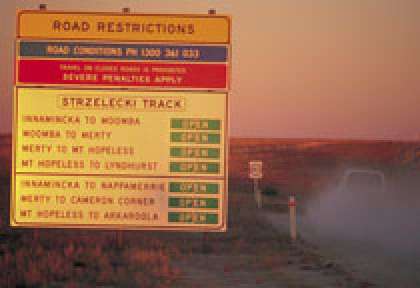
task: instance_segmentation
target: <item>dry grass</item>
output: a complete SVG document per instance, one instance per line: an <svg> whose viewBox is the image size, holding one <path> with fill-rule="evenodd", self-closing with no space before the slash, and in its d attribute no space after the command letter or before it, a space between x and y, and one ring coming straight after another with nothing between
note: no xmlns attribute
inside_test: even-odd
<svg viewBox="0 0 420 288"><path fill-rule="evenodd" d="M0 287L94 287L99 286L122 287L169 287L180 273L177 269L172 267L170 261L171 255L175 255L173 248L169 249L163 248L163 244L157 239L153 239L152 245L127 246L121 249L116 249L109 240L103 237L90 237L89 241L75 237L70 238L57 236L56 241L47 241L43 240L33 241L28 233L19 240L2 247L0 261Z"/></svg>

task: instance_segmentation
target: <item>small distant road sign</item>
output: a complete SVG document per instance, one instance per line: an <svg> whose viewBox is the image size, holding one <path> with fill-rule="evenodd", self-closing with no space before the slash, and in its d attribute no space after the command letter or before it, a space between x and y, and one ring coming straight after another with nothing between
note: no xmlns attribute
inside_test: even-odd
<svg viewBox="0 0 420 288"><path fill-rule="evenodd" d="M262 161L250 161L249 164L249 178L252 179L260 179L263 177L262 168Z"/></svg>

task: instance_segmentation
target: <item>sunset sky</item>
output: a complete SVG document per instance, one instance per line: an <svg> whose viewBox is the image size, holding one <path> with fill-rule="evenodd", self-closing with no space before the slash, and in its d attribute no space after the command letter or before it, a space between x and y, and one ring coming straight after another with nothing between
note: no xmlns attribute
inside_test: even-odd
<svg viewBox="0 0 420 288"><path fill-rule="evenodd" d="M0 0L1 27L0 32L0 133L11 133L13 57L16 9L37 9L40 3L47 3L50 10L105 11L121 11L121 7L130 7L132 12L187 13L206 13L209 8L216 8L218 13L231 15L233 23L233 53L232 92L230 96L231 136L291 138L298 137L323 138L420 139L420 10L420 0L321 0L317 1L275 0L260 1L248 0L215 0L211 1L189 0L128 0L124 1L108 0L99 1L87 0L22 1Z"/></svg>

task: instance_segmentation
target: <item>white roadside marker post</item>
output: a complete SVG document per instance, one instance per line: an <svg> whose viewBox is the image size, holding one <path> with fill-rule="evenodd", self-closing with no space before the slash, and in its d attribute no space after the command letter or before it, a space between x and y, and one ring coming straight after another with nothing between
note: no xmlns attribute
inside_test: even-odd
<svg viewBox="0 0 420 288"><path fill-rule="evenodd" d="M249 178L254 180L253 181L253 190L254 196L257 206L258 209L262 208L262 196L260 188L259 190L258 179L262 179L263 175L262 170L262 161L258 161L254 160L249 162Z"/></svg>
<svg viewBox="0 0 420 288"><path fill-rule="evenodd" d="M289 206L289 221L290 231L290 237L292 241L296 241L297 237L297 224L296 205L296 201L295 196L291 195L289 198L288 206Z"/></svg>

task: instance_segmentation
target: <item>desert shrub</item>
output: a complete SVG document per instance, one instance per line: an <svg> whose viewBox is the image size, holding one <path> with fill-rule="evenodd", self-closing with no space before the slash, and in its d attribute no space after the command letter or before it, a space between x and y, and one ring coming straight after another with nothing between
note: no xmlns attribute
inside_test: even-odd
<svg viewBox="0 0 420 288"><path fill-rule="evenodd" d="M267 186L263 188L262 193L263 195L268 196L277 196L279 194L277 189L275 187L271 186Z"/></svg>

